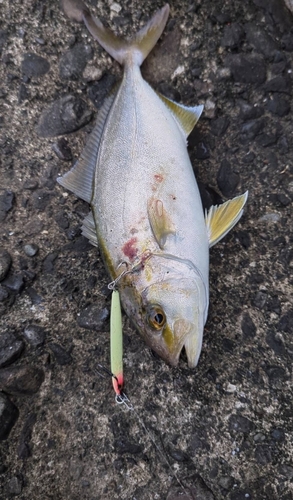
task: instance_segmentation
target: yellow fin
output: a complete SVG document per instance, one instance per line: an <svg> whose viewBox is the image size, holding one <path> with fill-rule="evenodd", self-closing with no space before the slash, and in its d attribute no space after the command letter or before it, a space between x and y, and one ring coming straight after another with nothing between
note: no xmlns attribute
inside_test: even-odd
<svg viewBox="0 0 293 500"><path fill-rule="evenodd" d="M180 127L183 131L186 138L190 134L200 117L203 110L204 106L202 105L191 107L186 106L175 102L167 98L161 94L157 92L158 95L171 112L174 117L179 124Z"/></svg>
<svg viewBox="0 0 293 500"><path fill-rule="evenodd" d="M175 235L176 233L176 229L174 225L166 211L161 200L152 198L148 203L148 216L152 231L157 242L161 249L163 249L167 239L168 235L172 234Z"/></svg>
<svg viewBox="0 0 293 500"><path fill-rule="evenodd" d="M224 237L235 225L241 217L243 212L243 208L247 200L248 195L248 191L240 196L238 196L218 206L212 206L206 214L205 219L208 232L209 242L209 246L212 247Z"/></svg>

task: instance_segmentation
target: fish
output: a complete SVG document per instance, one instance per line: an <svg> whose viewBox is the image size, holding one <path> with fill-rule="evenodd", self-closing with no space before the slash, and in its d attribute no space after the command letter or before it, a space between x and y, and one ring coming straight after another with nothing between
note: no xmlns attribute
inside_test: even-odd
<svg viewBox="0 0 293 500"><path fill-rule="evenodd" d="M175 102L155 91L142 77L140 67L162 34L168 19L170 9L168 4L156 12L146 25L129 40L116 35L91 13L82 0L63 0L62 5L65 13L71 20L84 23L95 39L123 68L122 79L118 87L109 93L98 113L96 124L79 159L69 171L57 179L59 184L90 204L91 210L82 223L82 233L94 245L98 247L113 284L119 292L123 309L150 348L173 367L178 364L181 352L185 349L189 368L196 367L201 352L204 327L207 319L209 302L209 249L223 238L235 225L242 215L248 192L211 208L204 213L197 184L187 149L187 138L204 110L202 105L190 107Z"/></svg>

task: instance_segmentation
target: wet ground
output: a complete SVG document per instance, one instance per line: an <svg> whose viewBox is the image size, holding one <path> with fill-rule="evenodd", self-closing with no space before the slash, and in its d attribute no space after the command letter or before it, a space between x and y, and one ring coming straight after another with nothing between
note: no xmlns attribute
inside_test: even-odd
<svg viewBox="0 0 293 500"><path fill-rule="evenodd" d="M211 251L210 281L211 303L201 358L196 370L189 370L183 355L178 368L171 368L151 353L124 316L126 390L135 410L131 411L116 405L110 379L97 365L109 366L109 282L98 252L80 234L81 221L88 212L88 206L56 185L56 176L67 171L82 149L99 107L121 71L80 25L72 23L61 13L58 2L1 0L0 31L0 150L1 154L0 211L1 229L0 284L0 438L0 498L75 500L79 499L258 500L293 499L292 409L292 285L293 245L292 214L293 185L291 101L292 102L293 17L281 0L223 1L204 0L171 2L171 15L163 39L142 69L146 78L165 95L187 104L205 104L205 112L189 141L189 151L206 204L217 202L249 190L249 199L245 213L237 227ZM122 34L133 32L161 5L149 0L118 3L98 2L96 13Z"/></svg>

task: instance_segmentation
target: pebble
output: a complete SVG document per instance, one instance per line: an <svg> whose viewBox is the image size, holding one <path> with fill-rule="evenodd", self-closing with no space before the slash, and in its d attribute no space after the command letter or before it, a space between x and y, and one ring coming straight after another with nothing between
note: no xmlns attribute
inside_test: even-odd
<svg viewBox="0 0 293 500"><path fill-rule="evenodd" d="M42 296L39 295L33 287L28 287L30 288L26 288L26 292L31 300L32 304L37 305L39 305L43 300Z"/></svg>
<svg viewBox="0 0 293 500"><path fill-rule="evenodd" d="M22 274L13 274L9 276L1 283L6 287L13 292L18 293L19 293L23 290L24 286L24 279Z"/></svg>
<svg viewBox="0 0 293 500"><path fill-rule="evenodd" d="M30 98L31 96L31 95L24 83L21 83L19 87L18 94L18 104L20 104L24 101Z"/></svg>
<svg viewBox="0 0 293 500"><path fill-rule="evenodd" d="M252 151L249 152L243 157L243 162L246 164L250 164L254 162L256 154Z"/></svg>
<svg viewBox="0 0 293 500"><path fill-rule="evenodd" d="M54 355L55 360L57 364L62 366L65 365L69 364L72 362L72 358L71 354L66 351L63 347L56 343L52 343L48 344L48 346L53 353Z"/></svg>
<svg viewBox="0 0 293 500"><path fill-rule="evenodd" d="M46 332L44 328L38 325L32 324L31 325L27 325L24 330L23 333L24 338L29 342L29 344L33 346L33 347L37 347L43 344L45 340L46 336Z"/></svg>
<svg viewBox="0 0 293 500"><path fill-rule="evenodd" d="M274 130L270 133L264 133L260 135L259 136L257 139L257 143L262 146L264 147L268 147L275 144L277 141L279 136L278 135L278 131L276 130Z"/></svg>
<svg viewBox="0 0 293 500"><path fill-rule="evenodd" d="M238 185L240 180L240 176L232 170L232 167L229 161L224 159L221 163L220 167L217 174L217 183L221 191L225 197L229 197L233 195Z"/></svg>
<svg viewBox="0 0 293 500"><path fill-rule="evenodd" d="M221 476L218 480L219 484L222 488L227 490L231 490L233 486L234 481L235 482L232 477L228 476Z"/></svg>
<svg viewBox="0 0 293 500"><path fill-rule="evenodd" d="M23 189L31 191L35 190L38 186L38 184L37 180L33 179L28 179L24 182L23 187Z"/></svg>
<svg viewBox="0 0 293 500"><path fill-rule="evenodd" d="M184 462L189 460L189 458L187 454L180 449L171 449L171 447L168 451L169 455L171 456L174 461L179 462Z"/></svg>
<svg viewBox="0 0 293 500"><path fill-rule="evenodd" d="M247 338L254 338L256 334L256 327L253 321L248 313L244 313L243 316L241 323L241 327L243 335Z"/></svg>
<svg viewBox="0 0 293 500"><path fill-rule="evenodd" d="M246 121L256 119L263 115L264 111L264 109L258 105L256 106L251 104L244 100L241 99L237 101L240 109L240 112L239 117L244 121Z"/></svg>
<svg viewBox="0 0 293 500"><path fill-rule="evenodd" d="M13 192L6 190L0 189L0 222L4 221L10 209L12 208L14 200L15 197Z"/></svg>
<svg viewBox="0 0 293 500"><path fill-rule="evenodd" d="M270 348L279 356L285 356L286 354L286 349L283 341L280 335L272 331L269 331L266 336L266 341Z"/></svg>
<svg viewBox="0 0 293 500"><path fill-rule="evenodd" d="M50 203L52 198L54 197L54 193L51 192L44 189L38 189L32 193L31 197L31 201L32 207L35 211L42 212L47 211L47 209Z"/></svg>
<svg viewBox="0 0 293 500"><path fill-rule="evenodd" d="M290 480L292 480L293 478L293 468L291 465L283 464L279 466L278 470L280 474L284 476Z"/></svg>
<svg viewBox="0 0 293 500"><path fill-rule="evenodd" d="M234 49L238 47L242 41L244 37L244 31L242 26L236 22L234 22L224 27L224 33L221 42L221 46L229 48Z"/></svg>
<svg viewBox="0 0 293 500"><path fill-rule="evenodd" d="M52 145L52 149L59 159L65 161L71 161L72 159L72 153L67 140L64 138L60 138Z"/></svg>
<svg viewBox="0 0 293 500"><path fill-rule="evenodd" d="M236 414L232 414L229 419L229 430L234 432L246 434L251 432L254 428L255 427L253 423L247 418L241 415Z"/></svg>
<svg viewBox="0 0 293 500"><path fill-rule="evenodd" d="M15 476L14 476L8 481L7 488L8 493L13 496L17 496L21 494L23 486L23 480L21 475L17 475Z"/></svg>
<svg viewBox="0 0 293 500"><path fill-rule="evenodd" d="M88 63L83 72L83 78L86 82L90 82L97 81L101 79L103 74L102 70L94 65Z"/></svg>
<svg viewBox="0 0 293 500"><path fill-rule="evenodd" d="M67 51L61 56L59 64L59 74L61 79L66 80L76 80L81 77L84 70L86 66L88 61L92 58L92 49L90 45L86 45L79 43L72 48Z"/></svg>
<svg viewBox="0 0 293 500"><path fill-rule="evenodd" d="M24 245L23 249L25 254L29 257L33 257L38 253L39 249L38 245L33 243L32 244L28 244Z"/></svg>
<svg viewBox="0 0 293 500"><path fill-rule="evenodd" d="M278 92L282 93L291 94L291 88L292 86L290 78L286 76L280 75L277 76L269 80L264 86L264 90L268 92Z"/></svg>
<svg viewBox="0 0 293 500"><path fill-rule="evenodd" d="M263 83L266 79L266 67L265 62L263 56L256 54L242 54L229 54L225 59L225 64L231 71L233 77L236 82L245 83Z"/></svg>
<svg viewBox="0 0 293 500"><path fill-rule="evenodd" d="M102 105L109 92L114 85L116 81L116 77L109 73L105 73L99 80L99 81L90 86L88 93L88 97L93 103L98 110Z"/></svg>
<svg viewBox="0 0 293 500"><path fill-rule="evenodd" d="M43 369L36 367L25 365L13 366L15 367L2 368L0 371L0 389L10 394L15 395L31 395L36 393L39 389L44 380L45 377Z"/></svg>
<svg viewBox="0 0 293 500"><path fill-rule="evenodd" d="M278 48L277 43L267 33L254 23L247 23L245 26L246 39L252 46L257 52L263 54L267 59L272 60L274 57L274 53Z"/></svg>
<svg viewBox="0 0 293 500"><path fill-rule="evenodd" d="M236 233L236 235L237 239L244 249L247 250L251 245L251 240L250 235L248 231L237 230Z"/></svg>
<svg viewBox="0 0 293 500"><path fill-rule="evenodd" d="M69 223L68 216L66 212L63 212L61 211L56 214L55 220L60 228L64 230L68 229L70 224Z"/></svg>
<svg viewBox="0 0 293 500"><path fill-rule="evenodd" d="M237 386L233 384L232 384L229 382L227 382L224 387L224 390L228 393L232 394L232 393L236 392L237 388Z"/></svg>
<svg viewBox="0 0 293 500"><path fill-rule="evenodd" d="M292 334L293 332L293 309L289 310L286 313L282 315L278 324L278 329L285 332Z"/></svg>
<svg viewBox="0 0 293 500"><path fill-rule="evenodd" d="M94 304L88 306L83 310L82 310L77 318L77 322L80 327L85 328L90 330L101 331L105 329L105 324L109 317L109 311L107 307L102 309Z"/></svg>
<svg viewBox="0 0 293 500"><path fill-rule="evenodd" d="M110 7L110 10L116 13L119 13L122 9L121 5L117 4L119 3L113 2Z"/></svg>
<svg viewBox="0 0 293 500"><path fill-rule="evenodd" d="M0 286L0 302L4 302L9 296L9 293L6 288L1 285Z"/></svg>
<svg viewBox="0 0 293 500"><path fill-rule="evenodd" d="M10 268L12 261L10 254L5 250L4 249L0 249L0 281L2 281L6 276Z"/></svg>
<svg viewBox="0 0 293 500"><path fill-rule="evenodd" d="M281 41L282 47L287 51L292 52L293 50L293 37L291 32L287 33L286 33L282 36Z"/></svg>
<svg viewBox="0 0 293 500"><path fill-rule="evenodd" d="M284 442L286 438L285 431L281 428L274 428L273 430L272 428L271 435L273 440L279 442Z"/></svg>
<svg viewBox="0 0 293 500"><path fill-rule="evenodd" d="M0 367L5 367L17 360L20 356L24 348L24 342L16 338L12 333L6 332L2 332L0 336Z"/></svg>
<svg viewBox="0 0 293 500"><path fill-rule="evenodd" d="M33 220L29 222L24 226L23 227L23 232L28 236L32 236L41 233L44 227L44 225L42 221L36 218L33 219Z"/></svg>
<svg viewBox="0 0 293 500"><path fill-rule="evenodd" d="M8 39L8 32L2 29L0 29L0 52L1 52L6 43Z"/></svg>
<svg viewBox="0 0 293 500"><path fill-rule="evenodd" d="M254 456L257 463L263 466L264 466L268 464L272 461L272 454L269 445L265 444L258 444L256 447Z"/></svg>
<svg viewBox="0 0 293 500"><path fill-rule="evenodd" d="M285 381L287 378L286 372L284 368L278 365L266 365L264 369L268 376L270 384L274 385L277 384L279 385L279 383Z"/></svg>
<svg viewBox="0 0 293 500"><path fill-rule="evenodd" d="M128 453L131 454L137 454L142 453L143 449L143 446L138 444L133 443L127 440L125 436L120 436L119 438L115 440L114 445L116 452L120 454Z"/></svg>
<svg viewBox="0 0 293 500"><path fill-rule="evenodd" d="M21 65L21 69L23 74L30 78L33 77L39 77L45 75L50 69L50 64L45 58L34 53L25 53Z"/></svg>
<svg viewBox="0 0 293 500"><path fill-rule="evenodd" d="M268 213L258 219L260 223L261 222L275 222L275 223L280 221L281 217L279 214L275 213Z"/></svg>
<svg viewBox="0 0 293 500"><path fill-rule="evenodd" d="M40 137L52 137L69 133L76 131L88 123L92 117L92 113L85 102L81 99L70 94L56 100L46 109L42 113L39 119L36 131Z"/></svg>
<svg viewBox="0 0 293 500"><path fill-rule="evenodd" d="M261 7L267 14L267 19L269 19L271 24L276 24L281 32L282 33L286 32L290 32L290 29L292 25L292 17L288 11L286 7L284 2L280 2L279 0L269 0L271 1L263 0L253 0L253 1L257 7Z"/></svg>
<svg viewBox="0 0 293 500"><path fill-rule="evenodd" d="M19 414L17 407L9 400L8 396L1 392L0 393L0 441L6 439L9 435L9 434L17 419Z"/></svg>
<svg viewBox="0 0 293 500"><path fill-rule="evenodd" d="M265 120L261 118L257 120L252 120L245 122L243 126L241 128L241 136L244 141L249 142L253 140L263 129L265 125Z"/></svg>
<svg viewBox="0 0 293 500"><path fill-rule="evenodd" d="M54 263L58 256L58 252L54 252L49 254L45 257L45 258L43 262L43 271L46 273L50 273L54 272Z"/></svg>
<svg viewBox="0 0 293 500"><path fill-rule="evenodd" d="M226 131L230 123L230 122L228 118L229 117L223 116L211 121L211 133L216 136L219 137L223 135Z"/></svg>
<svg viewBox="0 0 293 500"><path fill-rule="evenodd" d="M278 94L274 94L272 98L268 100L267 104L267 108L271 113L281 117L286 116L290 111L290 103L284 98Z"/></svg>
<svg viewBox="0 0 293 500"><path fill-rule="evenodd" d="M36 413L30 413L27 417L24 424L20 435L18 448L17 450L18 454L18 458L23 459L25 459L31 456L30 442L32 434L33 427L35 423L37 418Z"/></svg>

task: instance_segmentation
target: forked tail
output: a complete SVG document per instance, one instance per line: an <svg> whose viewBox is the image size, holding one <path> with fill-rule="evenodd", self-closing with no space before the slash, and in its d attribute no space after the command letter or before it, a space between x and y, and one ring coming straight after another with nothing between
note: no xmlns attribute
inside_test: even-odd
<svg viewBox="0 0 293 500"><path fill-rule="evenodd" d="M126 65L135 64L140 66L158 41L165 27L169 14L169 5L167 4L161 9L157 11L145 26L137 32L135 36L130 40L126 40L116 35L110 30L104 26L98 18L94 18L82 0L62 0L62 6L65 13L70 19L79 22L83 21L92 35L109 54L122 65Z"/></svg>

